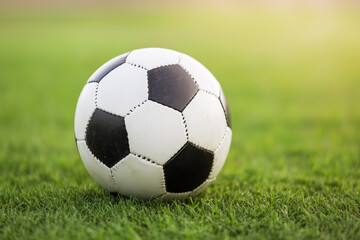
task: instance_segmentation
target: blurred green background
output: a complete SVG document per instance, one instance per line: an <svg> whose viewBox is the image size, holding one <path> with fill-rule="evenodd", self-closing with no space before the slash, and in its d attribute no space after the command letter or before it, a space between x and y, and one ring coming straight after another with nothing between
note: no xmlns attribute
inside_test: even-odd
<svg viewBox="0 0 360 240"><path fill-rule="evenodd" d="M0 170L0 239L91 238L112 239L116 237L133 238L182 238L317 239L360 239L360 234L360 106L360 9L358 4L332 4L322 1L318 4L306 4L284 5L284 2L272 1L261 4L242 4L231 2L180 2L171 4L164 2L151 3L146 1L141 4L129 3L85 4L78 2L73 6L71 2L47 4L2 4L0 10ZM233 142L227 161L216 182L203 194L195 198L171 203L147 202L110 196L96 185L85 170L76 149L73 130L73 120L77 98L88 77L102 64L113 57L130 50L144 47L160 47L174 49L194 57L208 67L221 83L229 102L233 120Z"/></svg>

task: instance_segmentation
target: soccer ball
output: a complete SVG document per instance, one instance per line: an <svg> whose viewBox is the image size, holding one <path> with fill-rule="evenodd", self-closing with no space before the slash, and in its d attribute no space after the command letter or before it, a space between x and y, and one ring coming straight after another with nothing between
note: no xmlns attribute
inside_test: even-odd
<svg viewBox="0 0 360 240"><path fill-rule="evenodd" d="M188 55L171 50L158 48L146 48L132 51L116 57L105 63L89 78L80 95L75 112L75 137L79 153L88 172L99 185L110 192L117 192L127 196L133 196L143 199L159 198L166 199L182 198L200 193L216 178L224 163L228 153L232 136L230 112L224 94L218 81L203 65Z"/></svg>

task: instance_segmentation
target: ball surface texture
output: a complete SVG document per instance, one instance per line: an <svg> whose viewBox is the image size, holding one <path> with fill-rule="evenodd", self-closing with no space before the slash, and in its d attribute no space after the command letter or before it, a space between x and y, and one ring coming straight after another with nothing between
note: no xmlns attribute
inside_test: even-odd
<svg viewBox="0 0 360 240"><path fill-rule="evenodd" d="M192 196L201 192L216 178L224 163L229 150L232 136L230 111L224 94L219 83L206 67L188 55L171 50L158 48L146 48L132 51L116 57L107 62L92 74L81 92L76 108L75 117L75 137L80 156L88 172L99 185L110 192L117 192L126 196L134 196L142 199L161 198L165 200Z"/></svg>

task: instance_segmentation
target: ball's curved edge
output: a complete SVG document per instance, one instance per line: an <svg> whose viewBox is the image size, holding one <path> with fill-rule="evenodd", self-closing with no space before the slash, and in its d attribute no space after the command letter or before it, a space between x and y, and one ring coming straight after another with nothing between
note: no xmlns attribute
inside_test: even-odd
<svg viewBox="0 0 360 240"><path fill-rule="evenodd" d="M110 60L104 64L93 73L88 80L87 83L95 82L99 83L103 77L116 68L125 63L128 56L131 52L127 52L114 58Z"/></svg>

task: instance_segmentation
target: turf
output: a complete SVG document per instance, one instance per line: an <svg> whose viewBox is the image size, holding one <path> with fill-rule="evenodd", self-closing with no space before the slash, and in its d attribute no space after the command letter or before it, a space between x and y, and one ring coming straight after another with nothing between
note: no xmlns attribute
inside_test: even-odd
<svg viewBox="0 0 360 240"><path fill-rule="evenodd" d="M234 239L360 239L360 33L360 16L357 9L276 11L257 9L240 10L232 9L185 9L142 8L84 9L80 8L73 10L0 10L0 81L0 239ZM233 142L227 161L217 180L200 196L184 200L165 203L156 200L147 202L110 195L95 184L86 171L77 152L74 140L73 121L76 102L83 85L92 72L110 58L132 49L151 46L170 48L187 53L204 63L220 81L227 96L233 119Z"/></svg>

